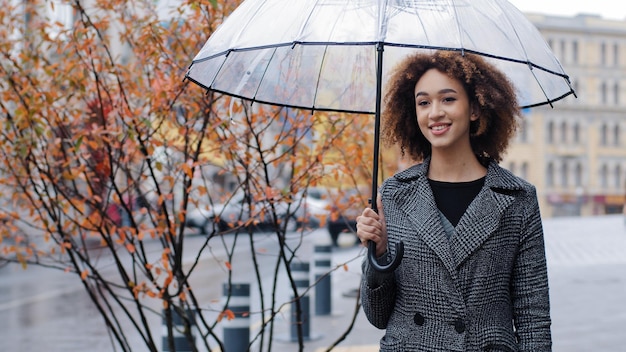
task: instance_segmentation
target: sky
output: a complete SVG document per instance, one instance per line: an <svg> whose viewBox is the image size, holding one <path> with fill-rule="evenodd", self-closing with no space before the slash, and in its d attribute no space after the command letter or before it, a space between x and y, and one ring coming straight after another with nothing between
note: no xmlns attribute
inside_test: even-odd
<svg viewBox="0 0 626 352"><path fill-rule="evenodd" d="M626 20L626 1L620 0L508 0L522 12L528 12L564 16L574 16L580 13L597 14L607 19Z"/></svg>

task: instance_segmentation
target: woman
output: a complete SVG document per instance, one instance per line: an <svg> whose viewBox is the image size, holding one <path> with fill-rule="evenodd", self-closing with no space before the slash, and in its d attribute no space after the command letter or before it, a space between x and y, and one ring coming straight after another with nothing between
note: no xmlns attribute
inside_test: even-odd
<svg viewBox="0 0 626 352"><path fill-rule="evenodd" d="M380 343L381 351L551 351L551 339L548 282L542 226L535 188L497 165L515 132L520 111L512 85L502 73L478 56L453 52L436 52L431 55L420 54L407 58L393 72L385 99L386 106L383 115L383 137L387 144L398 144L403 154L421 162L384 181L379 191L378 214L368 207L357 219L357 234L364 245L369 241L375 241L379 263L386 264L393 254L386 250L401 240L405 245L405 252L400 266L393 273L380 273L370 267L367 260L363 261L362 302L365 313L372 324L386 332Z"/></svg>

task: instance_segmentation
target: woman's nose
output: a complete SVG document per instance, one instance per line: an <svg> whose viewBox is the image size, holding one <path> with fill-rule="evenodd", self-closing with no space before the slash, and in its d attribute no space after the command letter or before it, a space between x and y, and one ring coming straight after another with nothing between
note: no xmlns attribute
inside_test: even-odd
<svg viewBox="0 0 626 352"><path fill-rule="evenodd" d="M434 103L434 104L431 105L429 112L429 118L434 119L442 117L444 115L444 111L443 110L439 104Z"/></svg>

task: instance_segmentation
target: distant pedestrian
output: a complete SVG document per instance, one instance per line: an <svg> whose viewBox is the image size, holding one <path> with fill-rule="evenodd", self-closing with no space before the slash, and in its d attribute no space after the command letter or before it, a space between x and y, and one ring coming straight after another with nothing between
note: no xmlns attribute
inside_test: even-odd
<svg viewBox="0 0 626 352"><path fill-rule="evenodd" d="M503 351L542 352L551 351L551 327L548 282L543 232L535 187L497 165L515 132L520 114L514 88L504 75L479 56L454 52L413 55L400 63L393 73L385 98L385 110L383 114L383 137L388 144L398 144L403 154L421 162L385 180L379 190L378 213L367 207L357 219L357 234L364 245L370 240L376 243L378 262L384 264L389 262L388 246L403 240L406 249L400 266L392 273L376 272L364 259L361 298L366 316L373 325L386 331L380 342L380 351Z"/></svg>

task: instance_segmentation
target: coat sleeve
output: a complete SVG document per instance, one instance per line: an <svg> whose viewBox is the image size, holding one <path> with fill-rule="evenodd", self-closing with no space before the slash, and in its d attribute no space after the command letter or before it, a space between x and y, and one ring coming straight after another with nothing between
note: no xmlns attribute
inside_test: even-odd
<svg viewBox="0 0 626 352"><path fill-rule="evenodd" d="M394 273L382 273L378 272L370 266L366 255L362 264L361 301L364 312L370 323L374 326L380 329L385 329L395 305L396 289L395 277ZM385 264L389 262L389 254L387 253L378 259L381 264Z"/></svg>
<svg viewBox="0 0 626 352"><path fill-rule="evenodd" d="M535 190L534 187L528 196L528 205L520 240L520 245L514 268L512 284L514 316L516 331L519 343L520 351L551 352L551 327L548 280L544 239L540 213Z"/></svg>

